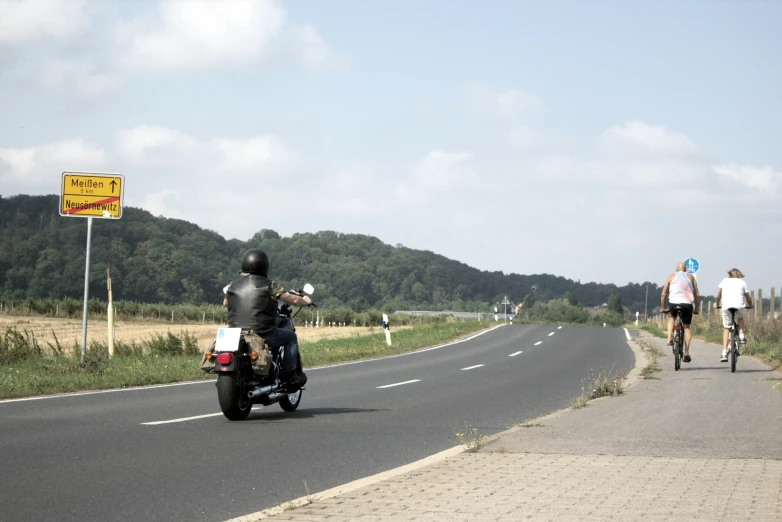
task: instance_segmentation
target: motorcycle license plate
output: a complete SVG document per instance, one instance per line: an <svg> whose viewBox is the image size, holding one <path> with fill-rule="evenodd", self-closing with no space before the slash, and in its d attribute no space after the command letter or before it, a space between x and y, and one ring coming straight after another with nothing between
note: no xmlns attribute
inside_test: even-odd
<svg viewBox="0 0 782 522"><path fill-rule="evenodd" d="M238 348L241 334L241 328L219 328L217 333L216 340L215 351L219 352L224 351L234 351Z"/></svg>

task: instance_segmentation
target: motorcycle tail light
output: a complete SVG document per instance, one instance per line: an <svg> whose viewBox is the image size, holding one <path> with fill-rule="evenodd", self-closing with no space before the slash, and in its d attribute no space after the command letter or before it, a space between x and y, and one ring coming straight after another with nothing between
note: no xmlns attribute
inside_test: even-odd
<svg viewBox="0 0 782 522"><path fill-rule="evenodd" d="M256 361L258 358L258 354L254 352L253 351L250 355L250 359L253 361Z"/></svg>
<svg viewBox="0 0 782 522"><path fill-rule="evenodd" d="M229 352L221 352L217 357L217 361L218 363L226 365L231 363L233 359L233 354Z"/></svg>

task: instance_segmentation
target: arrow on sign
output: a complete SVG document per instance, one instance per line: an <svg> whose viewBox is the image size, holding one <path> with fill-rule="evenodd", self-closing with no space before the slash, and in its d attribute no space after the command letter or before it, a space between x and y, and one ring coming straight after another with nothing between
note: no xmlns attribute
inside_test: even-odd
<svg viewBox="0 0 782 522"><path fill-rule="evenodd" d="M113 179L110 183L110 184L112 188L112 193L114 193L116 184L116 181L114 180Z"/></svg>

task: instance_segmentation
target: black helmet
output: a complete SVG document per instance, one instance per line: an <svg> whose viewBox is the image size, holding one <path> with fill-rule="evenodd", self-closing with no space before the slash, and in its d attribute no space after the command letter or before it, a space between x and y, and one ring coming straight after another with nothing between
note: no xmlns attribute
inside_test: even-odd
<svg viewBox="0 0 782 522"><path fill-rule="evenodd" d="M270 264L268 255L262 250L256 248L248 250L244 255L242 260L241 267L242 272L252 274L260 275L265 277L268 276L269 266Z"/></svg>

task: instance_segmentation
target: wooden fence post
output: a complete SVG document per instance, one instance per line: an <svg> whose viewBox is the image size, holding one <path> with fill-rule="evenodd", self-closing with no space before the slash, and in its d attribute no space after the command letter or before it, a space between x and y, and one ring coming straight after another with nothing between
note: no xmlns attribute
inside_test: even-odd
<svg viewBox="0 0 782 522"><path fill-rule="evenodd" d="M757 303L754 290L753 289L750 293L751 298L754 308L753 315L757 316Z"/></svg>
<svg viewBox="0 0 782 522"><path fill-rule="evenodd" d="M774 319L775 315L775 287L772 286L770 292L770 315L771 319Z"/></svg>
<svg viewBox="0 0 782 522"><path fill-rule="evenodd" d="M762 320L763 318L763 306L762 289L758 289L758 300L756 313L758 318Z"/></svg>

